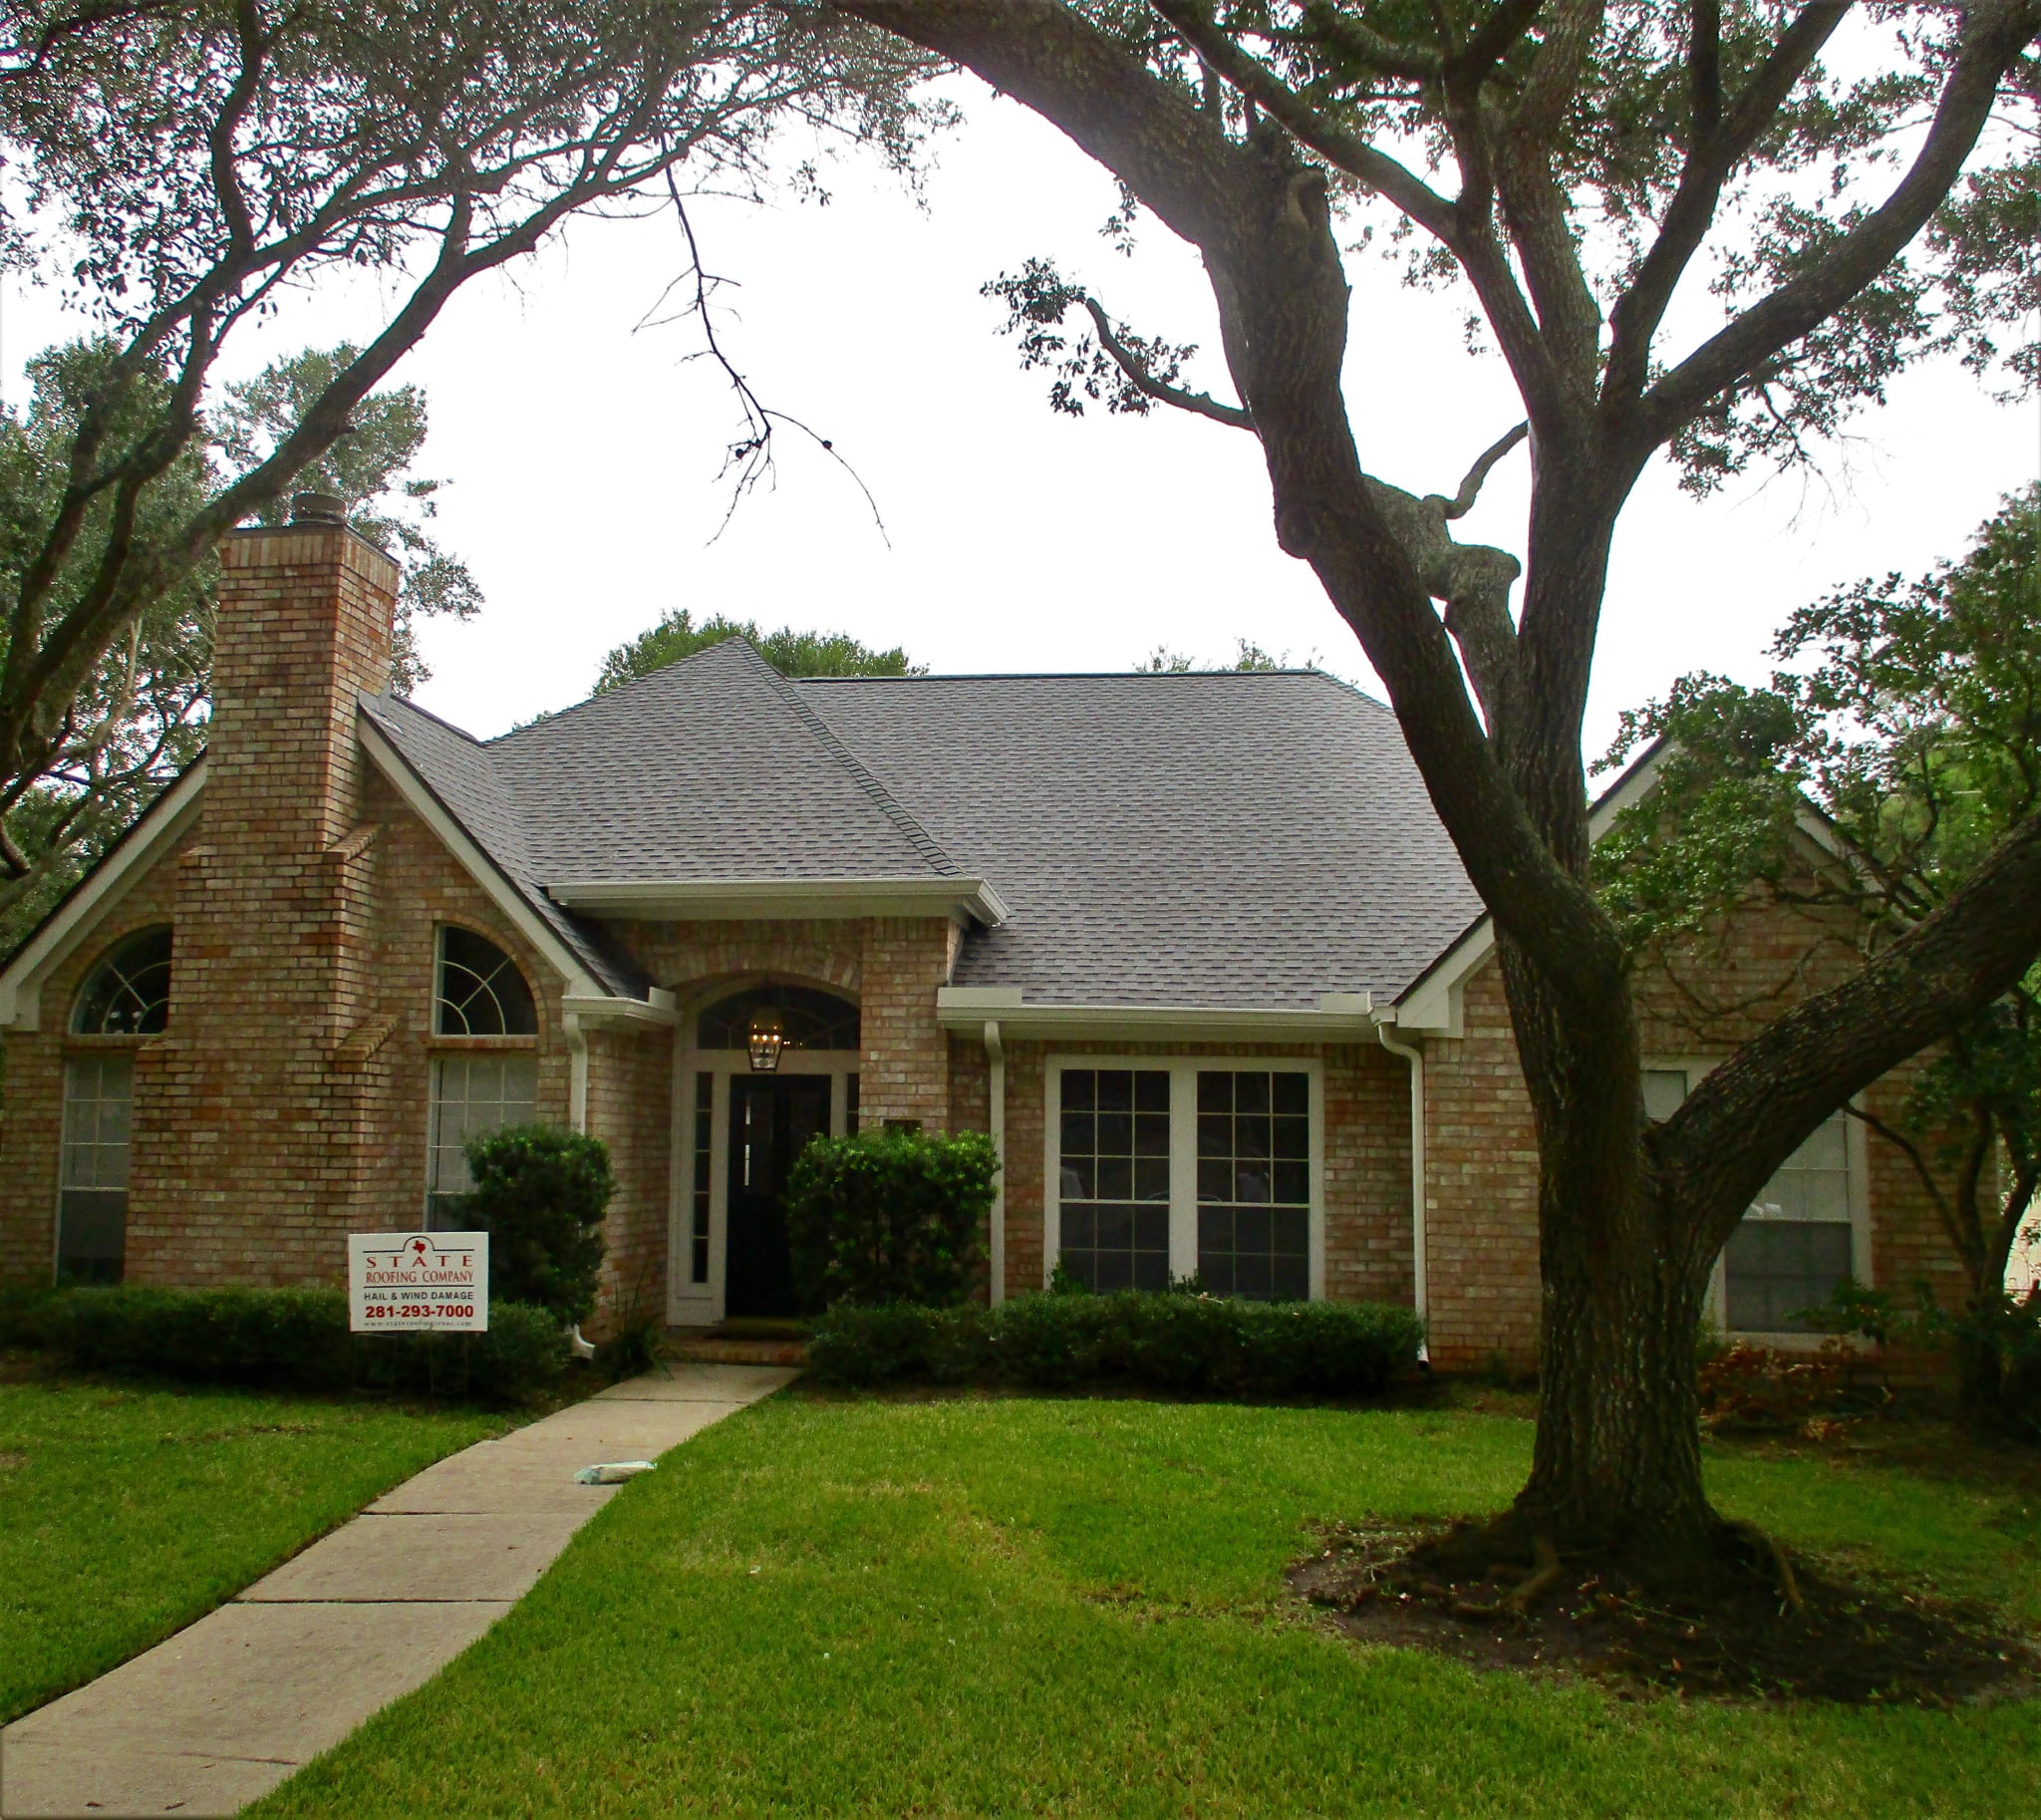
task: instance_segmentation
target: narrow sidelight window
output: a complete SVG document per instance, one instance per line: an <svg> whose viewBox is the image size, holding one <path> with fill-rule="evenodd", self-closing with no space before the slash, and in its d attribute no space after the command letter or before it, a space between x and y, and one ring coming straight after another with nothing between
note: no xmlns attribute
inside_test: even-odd
<svg viewBox="0 0 2041 1820"><path fill-rule="evenodd" d="M1059 1260L1067 1272L1095 1292L1167 1289L1170 1275L1170 1076L1167 1070L1064 1069L1062 1073L1059 1172Z"/></svg>
<svg viewBox="0 0 2041 1820"><path fill-rule="evenodd" d="M714 1076L705 1070L696 1074L696 1082L692 1190L692 1217L690 1282L705 1286L709 1281L710 1259L711 1176L713 1126Z"/></svg>
<svg viewBox="0 0 2041 1820"><path fill-rule="evenodd" d="M125 1261L125 1231L128 1213L134 1064L131 1053L73 1055L66 1066L57 1273L59 1282L112 1284L122 1281Z"/></svg>
<svg viewBox="0 0 2041 1820"><path fill-rule="evenodd" d="M1197 1090L1198 1275L1213 1294L1268 1300L1306 1299L1310 1293L1311 1128L1309 1075L1301 1071L1199 1070Z"/></svg>

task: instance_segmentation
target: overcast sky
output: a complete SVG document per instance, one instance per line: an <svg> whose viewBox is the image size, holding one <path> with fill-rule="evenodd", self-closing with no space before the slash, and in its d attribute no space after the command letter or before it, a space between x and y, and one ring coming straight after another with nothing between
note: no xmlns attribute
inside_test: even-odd
<svg viewBox="0 0 2041 1820"><path fill-rule="evenodd" d="M857 467L886 521L883 539L858 488L826 455L786 435L774 489L746 498L719 539L729 491L716 480L735 412L692 325L636 327L685 262L673 217L576 224L536 258L461 293L397 376L428 388L433 426L424 471L449 479L438 534L474 568L488 605L469 625L427 624L425 706L481 736L584 696L606 651L677 605L900 644L937 671L1126 669L1158 645L1219 660L1243 637L1376 687L1355 642L1305 568L1276 549L1258 448L1246 434L1166 412L1142 419L1051 415L1042 375L1023 374L981 283L1034 253L1050 254L1140 328L1217 348L1212 308L1195 256L1150 221L1129 261L1098 236L1116 193L1098 169L1020 106L959 85L968 123L941 143L923 208L869 164L838 169L829 206L702 200L694 212L711 268L733 279L717 318L727 347L768 404L805 420ZM1637 489L1618 534L1589 731L1599 752L1617 714L1695 666L1761 678L1768 635L1790 610L1838 582L1956 554L2000 495L2041 470L2041 414L1994 406L1949 362L1905 375L1885 410L1859 419L1824 482L1743 482L1697 505L1656 466ZM1451 490L1472 457L1519 417L1500 362L1464 353L1457 304L1404 290L1377 256L1356 254L1348 391L1364 462L1413 491ZM234 350L235 375L299 347L373 335L390 299L367 282L300 299ZM20 401L22 358L67 331L47 295L7 281L0 359L10 402ZM1501 465L1461 533L1522 551L1528 463L1521 450ZM1199 380L1224 388L1216 357Z"/></svg>

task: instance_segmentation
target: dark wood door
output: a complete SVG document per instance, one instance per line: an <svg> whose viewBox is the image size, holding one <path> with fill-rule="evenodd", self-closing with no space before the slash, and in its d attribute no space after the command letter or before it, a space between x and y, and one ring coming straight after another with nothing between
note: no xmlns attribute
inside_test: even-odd
<svg viewBox="0 0 2041 1820"><path fill-rule="evenodd" d="M760 1077L732 1076L728 1170L729 1196L726 1256L726 1316L735 1318L783 1318L797 1313L782 1195L786 1177L801 1149L813 1138L829 1131L830 1082L827 1076Z"/></svg>

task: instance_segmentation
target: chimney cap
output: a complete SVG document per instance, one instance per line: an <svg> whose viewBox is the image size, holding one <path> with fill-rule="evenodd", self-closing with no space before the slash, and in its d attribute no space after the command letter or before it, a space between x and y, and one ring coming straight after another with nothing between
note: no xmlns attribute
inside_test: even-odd
<svg viewBox="0 0 2041 1820"><path fill-rule="evenodd" d="M346 523L346 501L338 495L317 491L300 491L292 496L292 523Z"/></svg>

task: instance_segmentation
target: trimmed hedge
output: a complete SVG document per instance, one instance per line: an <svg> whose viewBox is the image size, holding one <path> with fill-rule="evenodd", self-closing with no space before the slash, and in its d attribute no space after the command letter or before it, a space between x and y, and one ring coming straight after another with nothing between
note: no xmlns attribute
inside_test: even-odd
<svg viewBox="0 0 2041 1820"><path fill-rule="evenodd" d="M549 1310L562 1326L588 1319L596 1307L605 1246L603 1223L616 1186L606 1146L596 1137L539 1125L508 1126L471 1138L464 1149L474 1187L461 1198L459 1217L490 1234L491 1287L507 1301Z"/></svg>
<svg viewBox="0 0 2041 1820"><path fill-rule="evenodd" d="M905 1304L832 1310L815 1324L808 1341L808 1370L823 1381L859 1387L904 1381L990 1381L1053 1388L1109 1379L1194 1393L1350 1396L1381 1393L1414 1370L1423 1329L1412 1310L1377 1304L1292 1303L1268 1304L1198 1295L1127 1292L1109 1295L1028 1295L992 1308L974 1305L942 1311Z"/></svg>
<svg viewBox="0 0 2041 1820"><path fill-rule="evenodd" d="M793 1271L800 1302L810 1313L844 1304L872 1307L897 1302L943 1307L962 1303L982 1274L985 1258L981 1235L994 1198L998 1156L984 1133L947 1134L877 1128L841 1138L816 1138L805 1147L789 1173L784 1197Z"/></svg>
<svg viewBox="0 0 2041 1820"><path fill-rule="evenodd" d="M561 1381L568 1362L567 1337L551 1314L523 1304L491 1301L488 1332L477 1335L355 1335L349 1332L348 1296L339 1290L230 1288L200 1290L119 1286L0 1292L0 1345L52 1352L77 1368L163 1376L185 1381L320 1391L431 1391L439 1395L502 1403L524 1402Z"/></svg>

